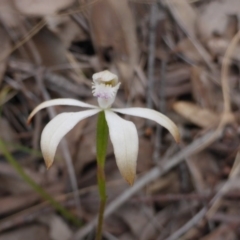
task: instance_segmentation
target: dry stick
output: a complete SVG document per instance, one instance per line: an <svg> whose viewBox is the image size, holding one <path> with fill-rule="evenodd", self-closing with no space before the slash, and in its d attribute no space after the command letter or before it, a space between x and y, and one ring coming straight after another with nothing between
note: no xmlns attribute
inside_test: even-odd
<svg viewBox="0 0 240 240"><path fill-rule="evenodd" d="M160 177L164 174L183 161L188 157L199 152L207 147L220 137L222 132L222 128L218 128L217 130L213 131L213 130L195 140L189 145L169 159L165 161L163 165L159 167L155 167L148 173L137 181L134 186L123 192L122 194L109 204L105 211L104 217L106 217L113 213L117 209L122 205L130 198L145 186L154 180ZM73 240L77 240L82 239L96 226L97 222L97 216L89 223L83 227L74 234Z"/></svg>
<svg viewBox="0 0 240 240"><path fill-rule="evenodd" d="M155 61L155 51L156 33L157 14L157 4L153 4L151 7L150 22L149 42L149 46L148 53L149 51L148 62L148 86L147 103L147 107L151 109L153 108L152 99L153 87L154 83L154 79Z"/></svg>
<svg viewBox="0 0 240 240"><path fill-rule="evenodd" d="M77 192L78 188L77 179L74 168L72 162L72 160L67 143L65 139L66 138L63 138L60 144L63 150L64 159L67 166L68 173L71 184L72 189L74 192L74 199L75 201L78 214L78 216L80 216L81 208L80 197L79 197ZM50 97L48 93L45 89L42 84L42 77L41 77L43 69L39 69L39 74L36 74L36 75L38 82L39 85L42 92L43 97L45 101L50 100ZM47 110L51 118L53 118L56 116L56 112L54 108L53 107L49 107Z"/></svg>

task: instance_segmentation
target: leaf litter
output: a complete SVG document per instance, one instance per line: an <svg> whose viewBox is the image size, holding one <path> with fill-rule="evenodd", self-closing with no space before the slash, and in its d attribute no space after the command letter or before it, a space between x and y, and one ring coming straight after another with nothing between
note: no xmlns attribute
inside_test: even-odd
<svg viewBox="0 0 240 240"><path fill-rule="evenodd" d="M109 144L106 163L108 199L104 229L104 239L139 239L143 240L160 239L199 239L203 240L220 239L236 240L240 238L239 229L239 143L240 104L239 63L239 0L190 1L186 0L152 1L121 1L113 0L77 1L67 0L55 1L6 0L0 2L0 48L0 137L7 145L8 150L33 180L39 184L74 215L83 221L84 225L78 228L57 213L52 206L31 189L11 167L6 160L4 155L0 150L0 239L6 240L13 239L93 239L99 200L97 194L96 177L95 118L82 122L66 136L68 145L59 148L55 165L47 172L41 156L34 153L39 150L39 140L41 131L51 116L47 111L42 111L31 126L26 125L27 116L35 106L47 98L72 97L90 103L95 103L90 90L91 77L93 73L106 69L116 72L122 81L122 86L116 101L116 106L146 106L151 100L154 109L162 111L178 124L182 139L180 144L176 145L166 131L137 118L130 118L137 126L140 139L140 145L136 184L130 188L121 180L114 158L112 148ZM67 169L65 159L66 153L70 154L77 182L77 187L73 185ZM74 110L70 107L55 107L56 113ZM81 205L80 212L75 197L80 198ZM148 90L150 78L153 89ZM155 3L158 11L151 11ZM155 27L151 28L151 21L155 21ZM153 65L149 66L149 59L153 59ZM155 37L155 41L150 41L150 35ZM149 76L148 67L153 68ZM148 50L156 48L154 52Z"/></svg>

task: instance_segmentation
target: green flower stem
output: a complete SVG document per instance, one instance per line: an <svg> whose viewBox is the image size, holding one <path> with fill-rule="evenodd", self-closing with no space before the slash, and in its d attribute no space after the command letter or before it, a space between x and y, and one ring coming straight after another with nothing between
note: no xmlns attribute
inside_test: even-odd
<svg viewBox="0 0 240 240"><path fill-rule="evenodd" d="M77 226L81 226L82 225L80 221L66 209L58 202L48 193L39 185L26 174L21 166L11 154L7 149L7 148L4 142L0 139L0 150L5 157L9 163L17 172L23 179L27 184L31 186L33 190L37 192L41 197L47 201L64 217L75 225Z"/></svg>
<svg viewBox="0 0 240 240"><path fill-rule="evenodd" d="M102 230L104 214L104 211L107 198L106 191L106 187L105 174L104 169L106 156L108 141L108 134L109 136L107 121L106 123L105 114L103 110L102 112L100 112L98 116L97 131L96 148L97 146L97 172L98 186L100 198L100 203L98 221L96 240L101 240L102 238Z"/></svg>

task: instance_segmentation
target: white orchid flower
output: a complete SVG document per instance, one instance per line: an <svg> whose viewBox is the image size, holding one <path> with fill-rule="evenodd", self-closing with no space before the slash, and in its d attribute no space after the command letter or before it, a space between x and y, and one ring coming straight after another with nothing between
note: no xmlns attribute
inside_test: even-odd
<svg viewBox="0 0 240 240"><path fill-rule="evenodd" d="M61 113L51 120L45 127L41 136L41 148L47 168L48 168L52 165L57 148L60 141L79 121L103 111L105 112L105 117L108 125L111 142L112 142L117 165L123 178L131 185L133 184L136 173L136 165L139 145L136 127L133 122L125 120L118 116L115 112L135 116L146 118L154 121L166 128L173 135L174 139L178 142L180 138L179 132L177 126L166 116L152 109L140 108L122 108L124 109L111 108L119 88L120 84L116 75L106 70L93 75L93 95L98 98L99 107L85 103L81 101L73 99L56 99L43 102L34 109L28 118L28 122L30 122L33 116L40 110L47 107L58 105L68 105L86 108L90 108L90 110L75 112Z"/></svg>

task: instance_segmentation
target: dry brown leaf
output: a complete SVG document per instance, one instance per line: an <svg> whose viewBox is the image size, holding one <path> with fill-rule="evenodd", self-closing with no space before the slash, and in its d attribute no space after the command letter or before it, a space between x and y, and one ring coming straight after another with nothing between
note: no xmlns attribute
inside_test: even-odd
<svg viewBox="0 0 240 240"><path fill-rule="evenodd" d="M187 38L186 38L182 40L177 44L174 52L178 53L182 53L188 59L195 63L199 63L202 62L202 58L201 56L191 41Z"/></svg>
<svg viewBox="0 0 240 240"><path fill-rule="evenodd" d="M37 34L33 37L33 42L34 42L40 56L43 65L49 67L68 63L66 56L66 49L65 47L59 38L53 33L46 28L44 28Z"/></svg>
<svg viewBox="0 0 240 240"><path fill-rule="evenodd" d="M17 12L13 3L13 0L1 0L0 3L0 19L3 23L6 26L10 28L14 28L18 26L19 24L19 18Z"/></svg>
<svg viewBox="0 0 240 240"><path fill-rule="evenodd" d="M215 58L220 55L223 55L225 53L229 43L229 40L223 38L218 36L214 36L210 38L206 43L207 46L211 53L214 58Z"/></svg>
<svg viewBox="0 0 240 240"><path fill-rule="evenodd" d="M169 8L169 9L177 22L181 27L184 32L185 32L187 36L191 41L201 57L210 69L213 70L215 69L213 65L211 60L211 56L209 54L206 50L198 40L197 35L195 31L197 18L197 13L195 9L191 6L187 0L167 0L166 2Z"/></svg>
<svg viewBox="0 0 240 240"><path fill-rule="evenodd" d="M41 16L53 14L65 8L71 6L69 5L73 4L74 0L28 0L13 0L17 10L21 13L27 15Z"/></svg>
<svg viewBox="0 0 240 240"><path fill-rule="evenodd" d="M195 29L198 16L197 12L189 3L189 1L185 0L166 0L168 5L172 9L175 14L176 18L177 18L180 20L180 24L191 36L195 36L196 34Z"/></svg>
<svg viewBox="0 0 240 240"><path fill-rule="evenodd" d="M166 84L173 85L181 84L186 81L190 78L191 67L188 66L188 65L180 63L174 63L169 66L168 65L168 70L166 73Z"/></svg>
<svg viewBox="0 0 240 240"><path fill-rule="evenodd" d="M198 66L194 66L191 70L191 80L192 94L195 101L198 105L204 108L211 109L217 111L223 108L223 107L218 105L222 105L222 93L220 88L217 88L216 84L211 80L208 73L205 69Z"/></svg>
<svg viewBox="0 0 240 240"><path fill-rule="evenodd" d="M82 41L87 40L87 34L68 16L60 16L56 15L58 16L49 16L45 17L47 24L49 29L55 33L62 41L62 42L66 48L69 48L72 42L75 41Z"/></svg>
<svg viewBox="0 0 240 240"><path fill-rule="evenodd" d="M128 4L128 0L100 0L91 6L89 17L92 35L95 47L101 58L104 59L104 55L109 55L110 58L113 58L120 73L121 78L124 80L130 81L134 70L134 67L137 63L137 41L135 29L135 25L133 17Z"/></svg>
<svg viewBox="0 0 240 240"><path fill-rule="evenodd" d="M240 1L238 0L223 0L221 1L211 1L207 4L206 4L204 8L199 15L199 17L197 23L198 34L203 41L213 37L214 34L220 35L220 36L224 35L224 34L227 29L229 22L227 21L229 21L228 17L232 15L234 15L239 16L240 12Z"/></svg>
<svg viewBox="0 0 240 240"><path fill-rule="evenodd" d="M206 43L207 46L211 53L214 58L215 56L215 58L220 56L222 61L222 55L223 57L230 43L230 39L219 37L211 37ZM234 52L232 54L231 58L237 61L240 61L240 44L236 44L238 45L234 48Z"/></svg>
<svg viewBox="0 0 240 240"><path fill-rule="evenodd" d="M213 57L218 57L224 55L225 52L231 40L238 31L239 22L238 17L240 13L240 0L225 0L220 2L216 1L211 2L204 7L199 16L199 21L197 21L197 26L198 34L201 40L205 42L207 46ZM240 50L239 43L233 54L233 59L240 60L239 54Z"/></svg>
<svg viewBox="0 0 240 240"><path fill-rule="evenodd" d="M177 113L185 118L192 123L195 124L200 127L207 128L208 128L218 123L219 119L219 118L218 114L208 109L204 108L204 109L190 102L180 101L173 103L173 108Z"/></svg>

